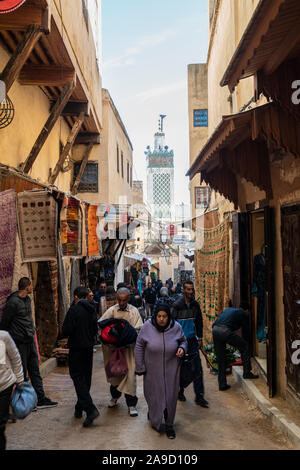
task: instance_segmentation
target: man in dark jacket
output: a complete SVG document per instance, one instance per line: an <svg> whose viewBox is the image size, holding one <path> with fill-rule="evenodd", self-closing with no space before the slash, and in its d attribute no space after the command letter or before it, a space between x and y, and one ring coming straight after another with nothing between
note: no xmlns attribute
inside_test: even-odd
<svg viewBox="0 0 300 470"><path fill-rule="evenodd" d="M32 317L31 302L29 295L32 293L32 284L29 278L25 277L19 280L18 287L19 290L10 295L7 300L0 325L0 329L8 331L15 343L19 351L21 357L25 380L29 374L32 385L36 392L38 398L37 407L38 409L54 407L59 403L52 401L45 396L42 379L40 374L37 350L35 344L35 329Z"/></svg>
<svg viewBox="0 0 300 470"><path fill-rule="evenodd" d="M75 417L80 419L84 410L87 416L83 424L84 428L90 426L94 420L99 416L99 412L94 404L90 394L90 390L92 377L93 359L93 351L94 339L98 331L97 324L96 302L89 300L89 289L81 286L75 289L74 294L74 301L67 314L62 327L63 333L68 338L69 356L69 367L70 375L73 381L77 396L77 402L75 406Z"/></svg>
<svg viewBox="0 0 300 470"><path fill-rule="evenodd" d="M188 342L188 349L187 354L197 354L197 357L201 371L200 376L193 383L195 394L195 402L201 406L207 408L209 403L204 398L204 393L203 372L199 350L202 345L203 325L202 313L199 304L194 298L194 286L192 281L185 281L183 285L183 296L173 303L172 314L175 320L179 322L184 332L184 334ZM184 390L181 386L178 397L179 401L186 401L184 394Z"/></svg>
<svg viewBox="0 0 300 470"><path fill-rule="evenodd" d="M156 292L151 282L148 282L147 289L145 289L143 293L143 297L145 300L146 313L147 317L151 317L153 312L154 305L156 300Z"/></svg>
<svg viewBox="0 0 300 470"><path fill-rule="evenodd" d="M249 307L247 303L241 303L240 308L227 308L219 315L212 328L214 344L218 365L218 375L219 391L225 391L231 387L227 384L226 375L226 343L236 348L240 351L242 359L244 373L243 376L246 379L255 379L259 377L251 372L251 364L248 343L249 345L249 317L248 315ZM243 337L242 337L235 332L241 328Z"/></svg>

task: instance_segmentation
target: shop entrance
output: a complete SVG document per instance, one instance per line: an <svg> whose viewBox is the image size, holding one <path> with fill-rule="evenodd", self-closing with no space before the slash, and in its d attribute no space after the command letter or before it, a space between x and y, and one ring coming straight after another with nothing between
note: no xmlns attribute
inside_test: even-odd
<svg viewBox="0 0 300 470"><path fill-rule="evenodd" d="M250 306L251 343L250 348L252 356L267 379L270 397L274 396L276 391L275 324L275 311L273 291L274 282L273 277L273 242L274 228L272 211L268 206L258 210L233 214L233 255L234 277L234 291L233 304L237 307L241 301L247 301Z"/></svg>

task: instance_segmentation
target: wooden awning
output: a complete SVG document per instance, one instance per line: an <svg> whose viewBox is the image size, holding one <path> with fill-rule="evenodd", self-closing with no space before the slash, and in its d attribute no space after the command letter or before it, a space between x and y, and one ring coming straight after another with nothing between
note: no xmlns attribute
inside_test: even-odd
<svg viewBox="0 0 300 470"><path fill-rule="evenodd" d="M270 172L268 146L270 142L296 157L300 157L300 123L296 120L286 111L274 103L270 103L243 113L225 116L202 150L187 174L192 179L197 173L201 173L201 177L204 181L238 206L237 182L236 178L237 174L266 192L268 198L272 198L272 190Z"/></svg>
<svg viewBox="0 0 300 470"><path fill-rule="evenodd" d="M271 74L285 61L299 56L300 48L300 4L299 0L261 0L258 5L221 81L221 86L227 85L232 93L240 79L246 78L255 74L260 71L267 75Z"/></svg>

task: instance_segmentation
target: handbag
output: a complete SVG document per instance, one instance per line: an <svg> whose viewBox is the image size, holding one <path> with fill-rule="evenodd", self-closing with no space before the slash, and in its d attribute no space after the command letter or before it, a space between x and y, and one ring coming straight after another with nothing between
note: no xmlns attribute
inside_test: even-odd
<svg viewBox="0 0 300 470"><path fill-rule="evenodd" d="M11 406L13 411L13 415L18 419L23 419L27 417L35 407L37 401L37 397L36 393L34 389L28 382L24 382L24 386L19 384L17 385L13 394L11 402Z"/></svg>
<svg viewBox="0 0 300 470"><path fill-rule="evenodd" d="M126 348L118 348L116 349L115 349L105 367L107 378L123 377L124 376L128 373L128 367L127 362L123 353Z"/></svg>
<svg viewBox="0 0 300 470"><path fill-rule="evenodd" d="M187 354L183 357L181 366L180 375L180 387L185 388L197 379L201 374L201 363L199 359L199 353L198 352L191 354Z"/></svg>

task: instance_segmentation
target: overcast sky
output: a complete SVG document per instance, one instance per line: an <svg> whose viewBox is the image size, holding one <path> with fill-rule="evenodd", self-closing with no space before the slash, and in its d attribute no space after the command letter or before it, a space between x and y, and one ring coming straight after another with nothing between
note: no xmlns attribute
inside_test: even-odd
<svg viewBox="0 0 300 470"><path fill-rule="evenodd" d="M102 19L103 87L108 89L126 127L134 148L134 164L133 179L144 180L144 197L146 201L146 158L144 152L148 144L153 148L154 134L158 128L159 114L166 114L167 118L164 122L164 130L166 134L166 145L175 152L175 204L183 202L189 204L188 178L184 176L189 167L188 108L187 79L187 65L191 63L202 63L206 61L208 42L208 23L207 0L102 0Z"/></svg>

